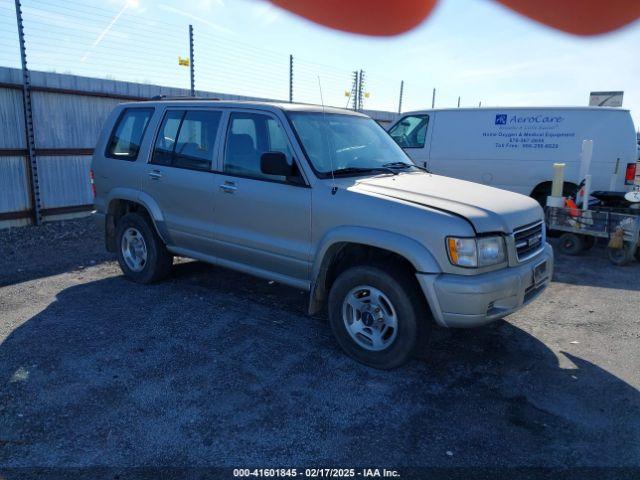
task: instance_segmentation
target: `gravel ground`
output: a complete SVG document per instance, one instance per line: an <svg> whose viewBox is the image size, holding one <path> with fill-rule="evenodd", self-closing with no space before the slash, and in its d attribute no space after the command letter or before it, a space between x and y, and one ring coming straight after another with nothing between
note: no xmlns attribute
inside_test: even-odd
<svg viewBox="0 0 640 480"><path fill-rule="evenodd" d="M504 321L470 331L437 331L430 348L405 367L389 372L376 371L353 362L339 351L323 316L305 317L306 296L304 292L197 262L181 261L168 281L149 287L125 281L112 255L106 252L90 218L0 232L0 467L182 466L199 467L419 467L640 467L640 294L640 263L621 268L610 265L600 247L580 258L558 257L554 282L538 301Z"/></svg>

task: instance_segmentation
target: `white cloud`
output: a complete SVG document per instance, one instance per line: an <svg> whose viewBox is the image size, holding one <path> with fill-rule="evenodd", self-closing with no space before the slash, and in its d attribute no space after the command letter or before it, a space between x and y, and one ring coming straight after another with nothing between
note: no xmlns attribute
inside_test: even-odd
<svg viewBox="0 0 640 480"><path fill-rule="evenodd" d="M224 7L225 5L224 0L199 0L194 3L195 8L199 10L210 11L216 8Z"/></svg>
<svg viewBox="0 0 640 480"><path fill-rule="evenodd" d="M97 37L89 48L85 53L81 59L81 63L82 62L86 61L92 50L102 42L102 41L109 33L113 27L119 19L125 12L129 7L135 8L139 6L138 0L127 0L121 9L111 20L108 24L101 32Z"/></svg>
<svg viewBox="0 0 640 480"><path fill-rule="evenodd" d="M229 35L236 35L233 31L227 28L221 26L213 22L207 20L191 13L165 4L161 4L157 6L162 10L185 17L203 24L220 33L223 33Z"/></svg>
<svg viewBox="0 0 640 480"><path fill-rule="evenodd" d="M282 16L282 10L273 6L273 4L263 1L258 1L251 7L251 15L263 25L270 25L276 23Z"/></svg>

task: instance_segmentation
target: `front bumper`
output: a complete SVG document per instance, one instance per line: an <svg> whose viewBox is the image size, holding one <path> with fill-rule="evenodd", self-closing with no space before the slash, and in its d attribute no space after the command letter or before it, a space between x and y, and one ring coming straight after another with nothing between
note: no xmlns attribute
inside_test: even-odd
<svg viewBox="0 0 640 480"><path fill-rule="evenodd" d="M485 324L509 315L535 299L549 285L553 272L553 251L550 245L546 244L544 250L521 265L483 274L467 276L448 274L417 274L417 278L428 302L436 322L443 327L471 327ZM533 274L534 267L547 260L547 278L534 285Z"/></svg>

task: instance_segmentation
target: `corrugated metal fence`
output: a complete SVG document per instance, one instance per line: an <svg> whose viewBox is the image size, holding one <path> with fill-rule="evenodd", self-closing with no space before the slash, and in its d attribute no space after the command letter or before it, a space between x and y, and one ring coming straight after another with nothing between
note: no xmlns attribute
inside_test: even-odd
<svg viewBox="0 0 640 480"><path fill-rule="evenodd" d="M114 106L124 101L145 100L157 95L186 96L189 90L134 83L99 79L54 73L31 71L34 132L43 220L49 220L84 214L91 211L93 198L89 181L90 161L94 146L105 119ZM21 70L0 67L0 167L0 228L29 224L33 219L33 198L29 179L30 171L27 155L22 96ZM383 124L391 122L398 116L392 112L364 111ZM197 96L234 100L247 100L256 98L198 91Z"/></svg>

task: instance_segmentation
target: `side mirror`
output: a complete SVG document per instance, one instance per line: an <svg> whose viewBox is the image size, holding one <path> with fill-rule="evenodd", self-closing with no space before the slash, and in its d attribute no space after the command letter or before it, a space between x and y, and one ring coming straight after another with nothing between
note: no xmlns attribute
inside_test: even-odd
<svg viewBox="0 0 640 480"><path fill-rule="evenodd" d="M282 176L289 177L294 175L294 171L293 166L288 163L285 153L280 152L266 152L261 155L260 167L262 173L269 175Z"/></svg>

